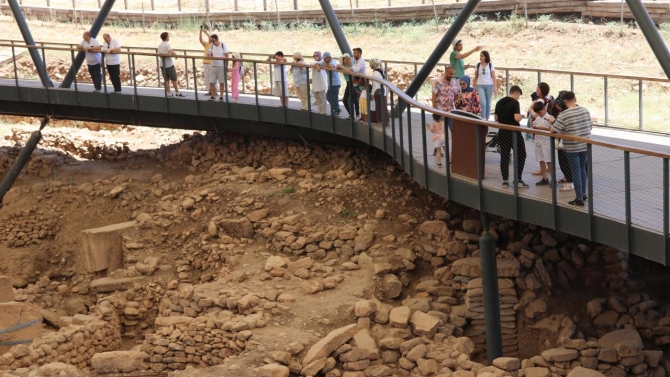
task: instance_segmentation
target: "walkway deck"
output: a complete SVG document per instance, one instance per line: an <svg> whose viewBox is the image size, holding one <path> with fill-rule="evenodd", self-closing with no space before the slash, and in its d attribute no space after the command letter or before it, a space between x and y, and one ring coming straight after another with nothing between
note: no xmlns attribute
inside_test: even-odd
<svg viewBox="0 0 670 377"><path fill-rule="evenodd" d="M662 159L654 157L630 154L632 225L663 234L663 210ZM625 209L624 152L593 146L593 178L594 182L593 201L594 214L625 224L626 213ZM595 129L592 138L597 140L622 142L634 147L665 152L669 150L670 138L656 135L651 138L646 135L632 132ZM527 156L526 167L522 178L532 187L519 190L519 197L552 203L552 189L548 187L536 187L534 183L540 179L530 173L540 167L535 159L534 142L526 140ZM503 189L500 173L500 155L492 150L485 154L486 169L483 183L484 187L512 196L514 196L514 188ZM411 111L411 153L422 170L423 168L423 157L426 152L422 143L421 112ZM440 170L432 154L432 144L430 140L430 133L427 132L428 148L428 169L446 176L446 163ZM557 193L557 205L586 213L588 207L580 208L571 207L566 203L574 198L574 191ZM391 127L386 127L384 131L389 137L395 132L395 145L400 145L400 127L398 119L394 118ZM160 97L164 97L164 91L160 88L137 87L138 95ZM409 152L410 131L406 112L403 116L403 150ZM279 107L278 97L260 96L258 100L261 105L269 107ZM256 101L255 95L241 94L240 103L254 105ZM35 80L19 80L21 87L41 87L41 83ZM191 90L182 90L185 96L184 101L195 101L195 92ZM81 93L93 91L92 84L78 84L78 88ZM110 94L110 96L121 95L134 95L134 87L123 87L123 94ZM0 79L0 86L15 86L15 81L10 79ZM299 109L301 105L297 99L291 98L288 108ZM452 177L476 185L477 181L452 174ZM345 119L348 115L342 106L341 117ZM199 91L199 100L207 101L203 93ZM432 120L429 113L425 122ZM72 89L53 89L58 90L74 91ZM509 168L512 176L513 167ZM559 171L558 178L562 177Z"/></svg>

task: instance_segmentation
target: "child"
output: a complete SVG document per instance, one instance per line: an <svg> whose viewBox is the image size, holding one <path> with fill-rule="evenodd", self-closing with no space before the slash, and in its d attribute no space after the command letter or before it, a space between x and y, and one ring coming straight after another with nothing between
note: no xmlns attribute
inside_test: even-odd
<svg viewBox="0 0 670 377"><path fill-rule="evenodd" d="M360 121L364 123L368 123L368 118L367 93L365 89L365 80L361 78L354 76L353 80L354 84L354 89L356 93L359 98L359 108L361 115Z"/></svg>
<svg viewBox="0 0 670 377"><path fill-rule="evenodd" d="M433 115L434 122L431 124L427 124L428 129L433 135L432 139L437 150L436 159L438 168L442 168L442 151L445 146L445 137L444 120L440 115L434 114Z"/></svg>
<svg viewBox="0 0 670 377"><path fill-rule="evenodd" d="M232 65L231 81L232 97L234 102L237 103L239 102L239 85L243 71L242 62L238 60L235 60ZM237 52L233 52L232 55L233 59L240 59L241 55Z"/></svg>
<svg viewBox="0 0 670 377"><path fill-rule="evenodd" d="M551 150L550 145L551 139L549 136L541 135L535 135L535 150L536 160L540 162L540 169L542 177L542 180L536 183L536 186L544 186L551 185L547 177L547 171L551 169ZM535 101L532 107L533 113L532 112L533 120L532 127L535 129L549 131L555 120L552 116L547 113L544 102L542 101Z"/></svg>
<svg viewBox="0 0 670 377"><path fill-rule="evenodd" d="M289 98L288 97L288 66L280 64L273 64L273 95L281 98L281 106L288 107ZM278 63L287 62L282 51L277 51L273 56L269 56L267 60L269 62L273 61Z"/></svg>

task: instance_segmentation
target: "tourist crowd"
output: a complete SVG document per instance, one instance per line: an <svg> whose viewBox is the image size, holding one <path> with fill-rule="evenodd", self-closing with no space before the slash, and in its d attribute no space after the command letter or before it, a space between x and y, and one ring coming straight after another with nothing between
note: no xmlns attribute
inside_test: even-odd
<svg viewBox="0 0 670 377"><path fill-rule="evenodd" d="M272 67L272 94L280 98L281 106L289 105L289 80L292 81L303 110L309 110L312 97L319 113L326 114L328 104L331 115L339 116L341 112L339 94L344 83L345 87L342 102L350 119L387 126L389 121L387 89L376 80L367 80L352 74L368 74L367 65L361 48L354 48L352 56L345 52L338 61L328 52L315 51L309 63L299 51L292 54L292 66L281 50L266 59ZM492 111L492 97L499 89L490 53L480 45L464 53L462 40L457 40L449 57L450 63L443 76L434 81L432 88L432 107L448 112L456 110L478 115L488 121ZM528 110L528 126L535 129L584 137L589 137L592 124L588 110L576 105L576 95L572 92L561 92L559 105L549 93L549 85L541 82L532 96L533 103ZM230 53L227 46L218 36L201 28L199 38L204 51L203 71L210 100L224 100L227 71L231 71L231 95L234 102L239 102L239 86L245 72L238 53ZM85 51L88 68L96 91L100 91L102 78L101 61L104 54L106 68L116 93L121 92L119 42L105 32L102 45L87 31L77 49ZM569 140L557 144L559 166L564 175L561 191L575 190L576 198L569 203L581 207L588 198L586 194L586 143ZM521 132L501 129L494 139L500 153L500 166L504 189L509 187L509 174L510 156L514 149L517 176L513 177L513 184L521 188L529 187L522 178L526 157L525 141ZM176 54L169 42L169 32L162 32L156 53L163 55L159 60L167 97L182 97L173 58ZM519 102L522 92L518 86L512 86L507 96L498 101L493 109L495 122L518 127L523 117ZM543 177L536 186L548 186L551 169L551 137L538 134L534 139L536 159L540 168L532 174ZM428 127L433 134L437 167L442 167L442 157L445 144L445 119L435 115ZM478 51L480 52L473 80L465 73L466 66L464 59ZM379 80L386 80L380 59L374 58L369 61L371 76ZM446 129L452 130L452 119L446 119Z"/></svg>

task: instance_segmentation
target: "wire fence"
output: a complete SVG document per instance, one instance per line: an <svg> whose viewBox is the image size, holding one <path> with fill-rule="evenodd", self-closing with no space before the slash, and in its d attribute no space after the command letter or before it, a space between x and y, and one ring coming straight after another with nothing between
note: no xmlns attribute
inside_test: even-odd
<svg viewBox="0 0 670 377"><path fill-rule="evenodd" d="M117 4L112 12L113 18L128 22L137 22L136 16L122 13L127 11L146 13L147 21L174 22L170 17L181 14L209 22L223 21L227 22L270 21L278 24L303 21L325 22L318 0L124 0ZM585 0L488 0L481 3L475 15L501 21L516 17L526 22L534 20L574 20L627 23L635 21L624 0L595 1ZM464 1L449 0L332 0L331 4L338 14L341 23L354 23L384 21L394 22L449 19L457 14L464 5ZM22 7L31 7L30 11L38 18L53 17L65 18L74 16L57 12L63 10L84 12L99 10L105 0L19 0ZM670 23L670 0L644 2L651 16L657 24ZM93 18L95 13L83 17ZM0 5L6 4L6 0L1 0Z"/></svg>

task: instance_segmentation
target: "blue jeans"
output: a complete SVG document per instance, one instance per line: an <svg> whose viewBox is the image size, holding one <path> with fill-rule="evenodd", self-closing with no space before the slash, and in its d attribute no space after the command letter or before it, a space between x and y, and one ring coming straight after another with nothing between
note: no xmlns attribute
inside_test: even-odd
<svg viewBox="0 0 670 377"><path fill-rule="evenodd" d="M582 200L586 194L587 176L587 152L579 152L575 153L565 153L569 161L570 167L572 174L573 183L576 194L576 199Z"/></svg>
<svg viewBox="0 0 670 377"><path fill-rule="evenodd" d="M491 107L493 91L493 85L483 85L477 84L476 87L480 99L482 112L481 115L483 119L488 120L490 116L491 112Z"/></svg>
<svg viewBox="0 0 670 377"><path fill-rule="evenodd" d="M339 102L339 95L340 85L331 85L328 89L326 95L327 100L331 107L331 114L335 112L340 111Z"/></svg>

